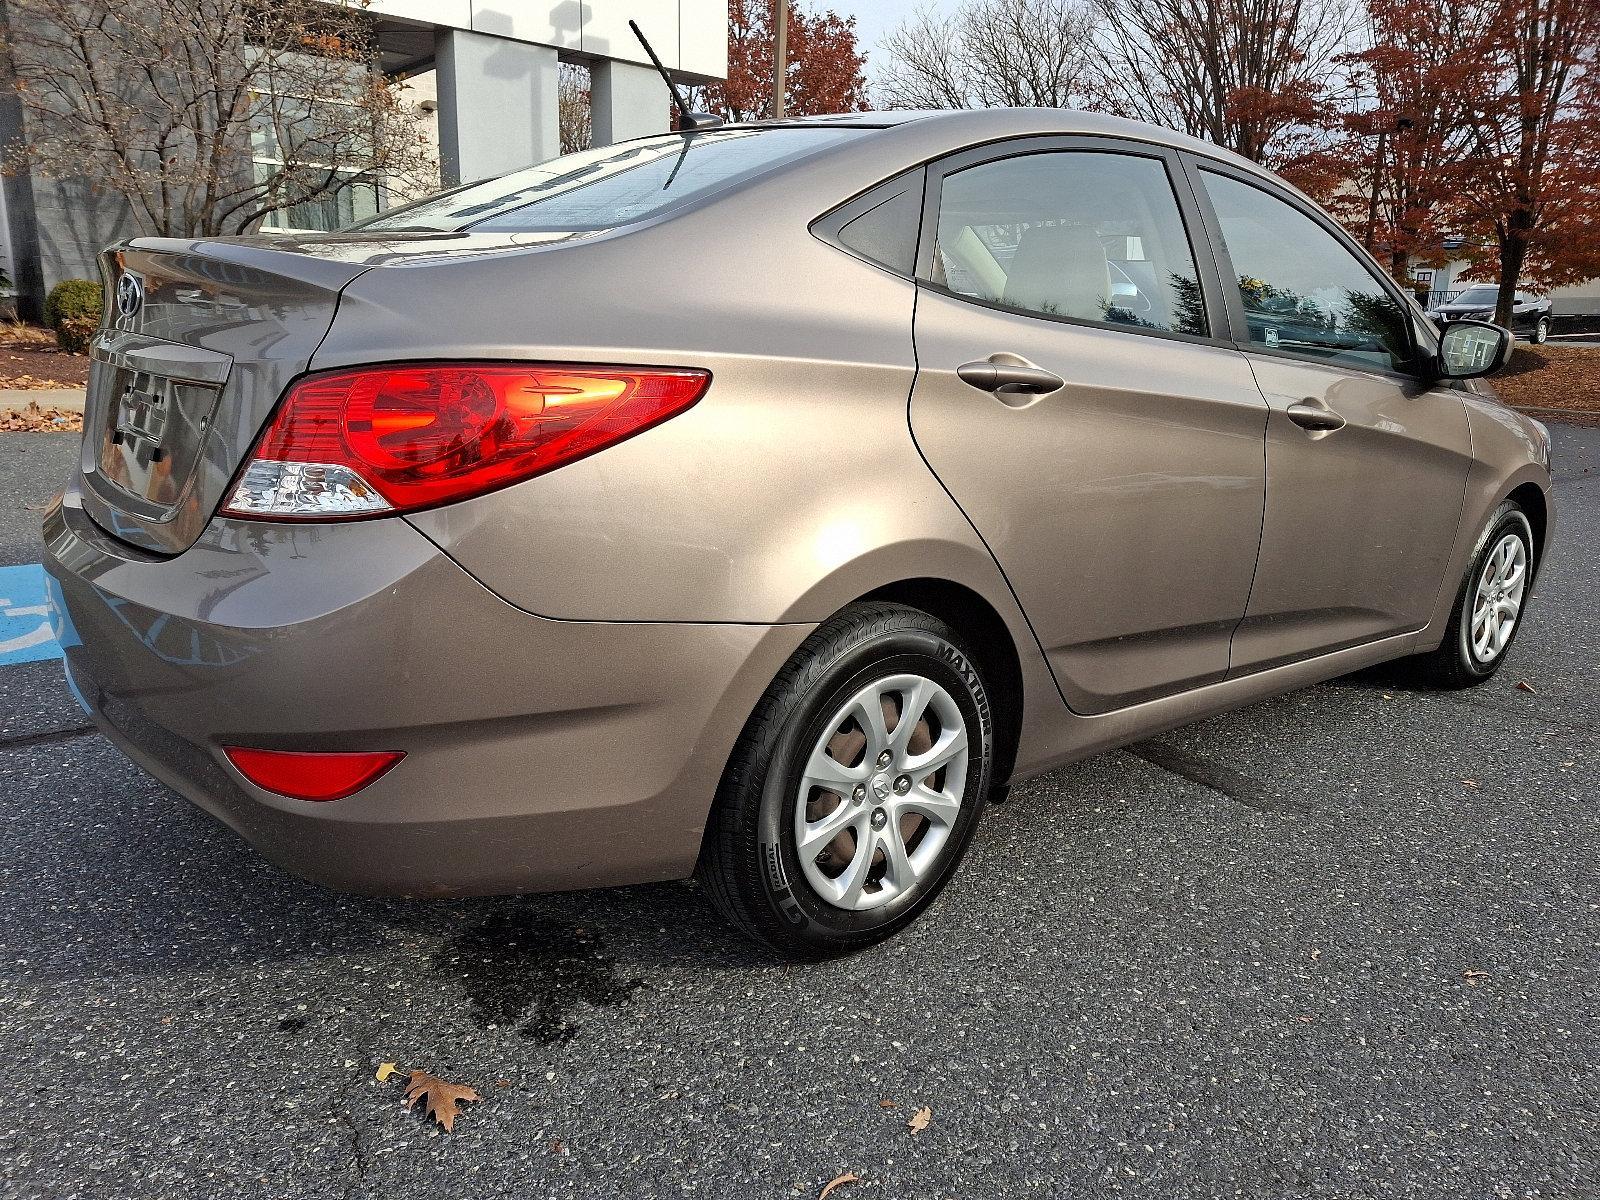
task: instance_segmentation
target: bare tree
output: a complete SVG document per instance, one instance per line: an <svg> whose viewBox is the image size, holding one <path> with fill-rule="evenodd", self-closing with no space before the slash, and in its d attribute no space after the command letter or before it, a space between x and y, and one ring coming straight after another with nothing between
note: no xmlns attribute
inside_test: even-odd
<svg viewBox="0 0 1600 1200"><path fill-rule="evenodd" d="M589 69L580 64L562 62L560 66L558 84L558 123L561 153L566 154L588 149L592 144L591 81Z"/></svg>
<svg viewBox="0 0 1600 1200"><path fill-rule="evenodd" d="M1211 141L1253 160L1282 168L1321 143L1305 136L1330 114L1329 98L1342 88L1341 56L1356 18L1353 3L1339 0L1094 0L1100 16L1096 80L1097 107L1176 129Z"/></svg>
<svg viewBox="0 0 1600 1200"><path fill-rule="evenodd" d="M12 81L24 113L24 138L8 150L46 177L87 179L126 198L139 224L149 232L177 236L207 236L241 232L273 213L319 201L349 206L358 188L384 188L403 197L437 184L419 112L379 69L373 37L357 0L10 0L8 52Z"/></svg>
<svg viewBox="0 0 1600 1200"><path fill-rule="evenodd" d="M1093 18L1085 0L965 0L947 17L931 6L922 8L884 39L882 48L889 61L875 82L878 103L888 108L969 108L1003 106L1068 107L1085 98L1083 83L1088 62Z"/></svg>

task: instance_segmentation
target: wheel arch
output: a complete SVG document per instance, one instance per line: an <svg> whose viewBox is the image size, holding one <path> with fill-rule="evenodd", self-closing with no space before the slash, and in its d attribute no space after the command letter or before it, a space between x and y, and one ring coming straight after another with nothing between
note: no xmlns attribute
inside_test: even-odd
<svg viewBox="0 0 1600 1200"><path fill-rule="evenodd" d="M1543 560L1549 526L1549 515L1547 498L1543 489L1535 482L1527 481L1511 489L1506 498L1517 503L1526 514L1533 533L1533 576L1537 576Z"/></svg>
<svg viewBox="0 0 1600 1200"><path fill-rule="evenodd" d="M858 597L853 603L875 601L897 603L924 611L950 625L967 643L967 647L985 669L986 683L992 692L991 707L996 729L995 756L992 778L999 787L1012 777L1022 730L1025 696L1021 659L1013 634L998 610L980 593L955 581L933 577L920 577L897 580Z"/></svg>

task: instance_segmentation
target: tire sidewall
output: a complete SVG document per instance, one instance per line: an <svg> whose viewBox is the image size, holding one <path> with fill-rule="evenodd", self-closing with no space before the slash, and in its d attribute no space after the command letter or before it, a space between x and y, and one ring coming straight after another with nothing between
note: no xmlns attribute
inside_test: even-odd
<svg viewBox="0 0 1600 1200"><path fill-rule="evenodd" d="M1487 678L1496 672L1509 654L1521 632L1524 623L1523 618L1532 591L1534 562L1534 550L1531 525L1520 507L1508 502L1494 515L1475 552L1458 602L1455 636L1455 647L1461 666L1474 677ZM1507 532L1516 532L1523 541L1527 567L1522 601L1512 633L1504 648L1488 663L1478 661L1471 648L1471 628L1472 608L1479 581L1489 554Z"/></svg>
<svg viewBox="0 0 1600 1200"><path fill-rule="evenodd" d="M960 860L978 820L990 780L994 732L987 691L972 659L951 641L927 629L910 627L881 633L850 648L829 664L798 702L779 734L763 782L756 828L762 887L776 914L793 935L810 944L839 947L879 940L909 922L935 898ZM924 675L945 687L961 710L969 738L969 761L959 817L931 873L905 894L881 907L862 911L843 911L817 896L806 879L797 856L793 818L803 766L831 718L853 694L877 679L908 672Z"/></svg>
<svg viewBox="0 0 1600 1200"><path fill-rule="evenodd" d="M1541 344L1545 343L1548 337L1549 329L1550 324L1548 318L1541 318L1536 324L1533 334L1532 341L1536 344Z"/></svg>

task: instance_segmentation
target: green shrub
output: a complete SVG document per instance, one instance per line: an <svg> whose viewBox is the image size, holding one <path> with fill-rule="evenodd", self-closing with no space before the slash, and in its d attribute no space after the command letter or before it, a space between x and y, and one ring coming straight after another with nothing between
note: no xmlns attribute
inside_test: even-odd
<svg viewBox="0 0 1600 1200"><path fill-rule="evenodd" d="M101 319L103 308L103 289L101 283L80 279L69 279L58 284L48 293L44 307L45 322L56 334L58 345L64 350L81 352L85 349Z"/></svg>

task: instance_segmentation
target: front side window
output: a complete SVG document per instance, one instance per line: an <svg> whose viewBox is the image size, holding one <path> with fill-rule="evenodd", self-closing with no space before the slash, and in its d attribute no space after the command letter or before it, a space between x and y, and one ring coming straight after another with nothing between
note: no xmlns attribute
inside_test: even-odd
<svg viewBox="0 0 1600 1200"><path fill-rule="evenodd" d="M1109 325L1206 336L1208 325L1195 263L1166 167L1159 159L1101 151L1051 151L989 162L948 175L942 182L932 281L955 293L1024 312Z"/></svg>
<svg viewBox="0 0 1600 1200"><path fill-rule="evenodd" d="M1398 371L1410 360L1410 345L1406 313L1364 265L1326 229L1294 207L1260 189L1205 170L1204 185L1214 207L1244 305L1250 342L1267 348L1342 365Z"/></svg>

